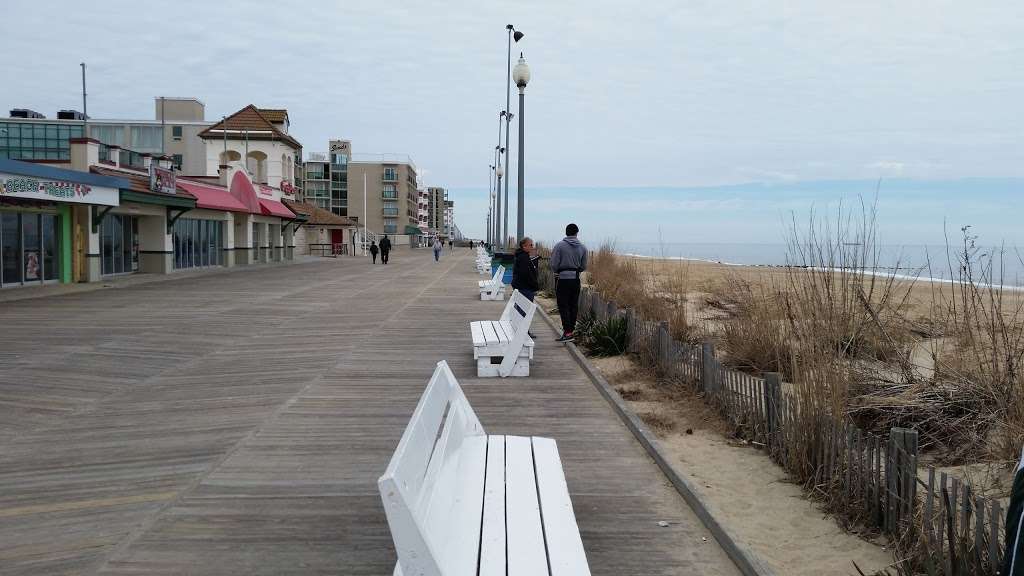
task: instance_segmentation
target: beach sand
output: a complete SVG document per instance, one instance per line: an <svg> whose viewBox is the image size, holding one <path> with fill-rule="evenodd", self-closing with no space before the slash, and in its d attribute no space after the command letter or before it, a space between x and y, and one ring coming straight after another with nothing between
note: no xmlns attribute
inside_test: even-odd
<svg viewBox="0 0 1024 576"><path fill-rule="evenodd" d="M683 390L668 392L635 365L629 357L591 358L591 360L634 410L658 435L662 446L680 474L685 475L713 507L712 514L738 541L747 546L779 575L809 576L858 574L853 562L868 574L889 566L893 560L891 553L883 546L841 529L836 522L805 496L801 487L790 482L785 472L762 451L753 446L727 437L725 425L691 392Z"/></svg>

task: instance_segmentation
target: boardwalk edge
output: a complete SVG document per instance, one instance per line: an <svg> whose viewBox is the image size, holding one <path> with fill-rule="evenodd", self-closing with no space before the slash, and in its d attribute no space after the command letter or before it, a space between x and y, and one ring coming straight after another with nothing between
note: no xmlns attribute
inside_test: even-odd
<svg viewBox="0 0 1024 576"><path fill-rule="evenodd" d="M626 404L614 389L573 343L566 343L567 350L601 394L608 402L620 418L705 526L719 543L736 566L746 576L775 576L774 572L769 568L749 549L735 540L729 532L713 517L711 505L696 491L688 480L678 474L664 454L656 438ZM558 330L554 322L545 311L539 309L540 315L557 335Z"/></svg>

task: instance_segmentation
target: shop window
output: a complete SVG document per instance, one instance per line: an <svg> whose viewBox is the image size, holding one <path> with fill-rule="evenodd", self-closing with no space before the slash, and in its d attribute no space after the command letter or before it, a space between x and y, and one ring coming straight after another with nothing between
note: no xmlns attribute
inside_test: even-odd
<svg viewBox="0 0 1024 576"><path fill-rule="evenodd" d="M179 269L221 265L223 262L222 223L218 221L181 218L175 222L173 233L174 257L174 268Z"/></svg>
<svg viewBox="0 0 1024 576"><path fill-rule="evenodd" d="M100 234L101 254L101 273L105 275L123 274L137 271L139 267L138 244L138 221L136 217L117 214L107 214L102 221Z"/></svg>

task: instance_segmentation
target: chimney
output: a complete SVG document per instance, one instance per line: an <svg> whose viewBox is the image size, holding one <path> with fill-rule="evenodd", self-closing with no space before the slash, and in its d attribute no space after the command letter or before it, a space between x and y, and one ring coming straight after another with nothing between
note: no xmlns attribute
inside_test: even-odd
<svg viewBox="0 0 1024 576"><path fill-rule="evenodd" d="M88 172L91 166L99 164L99 150L101 143L95 139L82 137L69 139L71 155L71 162L73 170Z"/></svg>
<svg viewBox="0 0 1024 576"><path fill-rule="evenodd" d="M229 186L228 178L229 174L229 166L226 164L221 164L218 168L219 184L225 188Z"/></svg>

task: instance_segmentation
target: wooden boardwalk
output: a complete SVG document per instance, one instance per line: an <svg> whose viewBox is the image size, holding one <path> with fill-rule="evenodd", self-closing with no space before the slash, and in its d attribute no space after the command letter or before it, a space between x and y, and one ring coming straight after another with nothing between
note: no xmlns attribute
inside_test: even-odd
<svg viewBox="0 0 1024 576"><path fill-rule="evenodd" d="M428 251L398 251L386 267L354 258L238 271L0 304L0 574L315 574L390 575L395 558L376 484L438 359L447 359L488 432L552 436L558 441L590 565L595 575L737 574L736 569L560 345L553 343L542 320L536 320L537 356L528 379L477 379L469 343L468 320L497 317L504 303L478 301L472 254L464 249L435 263Z"/></svg>

